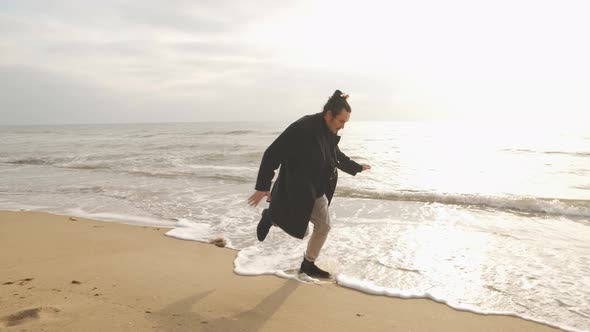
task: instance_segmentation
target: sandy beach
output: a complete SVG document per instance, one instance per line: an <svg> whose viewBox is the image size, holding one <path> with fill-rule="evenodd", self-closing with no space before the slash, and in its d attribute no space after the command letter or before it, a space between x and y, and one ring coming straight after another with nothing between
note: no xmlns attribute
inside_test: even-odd
<svg viewBox="0 0 590 332"><path fill-rule="evenodd" d="M0 330L5 331L558 331L550 327L513 317L492 315L481 315L455 310L445 305L422 299L402 299L369 295L332 284L312 284L283 279L273 276L244 277L233 273L233 260L237 252L209 244L174 239L164 235L166 229L110 223L37 212L7 212L0 212Z"/></svg>

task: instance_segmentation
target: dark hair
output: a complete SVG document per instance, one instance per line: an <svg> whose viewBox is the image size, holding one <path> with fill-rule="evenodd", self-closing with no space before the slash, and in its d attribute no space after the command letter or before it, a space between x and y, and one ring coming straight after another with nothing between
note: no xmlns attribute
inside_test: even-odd
<svg viewBox="0 0 590 332"><path fill-rule="evenodd" d="M348 95L344 93L339 90L336 90L333 95L329 98L327 102L324 106L322 113L325 115L328 111L331 111L333 116L339 115L344 108L349 113L351 112L351 108L347 101Z"/></svg>

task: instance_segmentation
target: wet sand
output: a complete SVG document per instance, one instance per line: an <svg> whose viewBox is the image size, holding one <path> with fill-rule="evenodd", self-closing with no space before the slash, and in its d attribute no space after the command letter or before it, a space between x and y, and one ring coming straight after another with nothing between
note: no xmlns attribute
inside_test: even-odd
<svg viewBox="0 0 590 332"><path fill-rule="evenodd" d="M333 284L310 284L268 276L246 277L233 274L233 261L237 252L209 244L178 240L165 236L166 229L118 224L37 212L7 212L0 212L0 330L15 331L318 331L560 331L549 327L510 316L481 315L455 310L445 305L422 299L402 299L369 295Z"/></svg>

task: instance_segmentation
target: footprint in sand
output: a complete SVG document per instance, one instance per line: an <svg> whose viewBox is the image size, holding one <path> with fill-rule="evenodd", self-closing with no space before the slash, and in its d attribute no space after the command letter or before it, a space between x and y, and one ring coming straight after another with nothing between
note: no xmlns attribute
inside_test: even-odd
<svg viewBox="0 0 590 332"><path fill-rule="evenodd" d="M44 319L54 315L60 312L61 310L55 307L39 307L35 308L27 309L19 311L7 316L0 318L0 326L10 327L24 324L28 322L34 321L40 319Z"/></svg>
<svg viewBox="0 0 590 332"><path fill-rule="evenodd" d="M20 280L20 282L18 284L22 286L27 285L27 283L35 279L33 278L28 278Z"/></svg>
<svg viewBox="0 0 590 332"><path fill-rule="evenodd" d="M12 285L16 283L17 283L22 286L27 284L29 282L34 280L34 278L25 278L27 279L23 279L16 281L10 281L2 283L2 285Z"/></svg>

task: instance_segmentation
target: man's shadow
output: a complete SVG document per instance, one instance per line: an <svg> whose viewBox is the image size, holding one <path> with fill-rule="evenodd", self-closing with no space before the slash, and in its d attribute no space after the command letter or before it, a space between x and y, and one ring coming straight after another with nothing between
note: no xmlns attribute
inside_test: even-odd
<svg viewBox="0 0 590 332"><path fill-rule="evenodd" d="M291 280L286 280L281 287L266 297L257 305L252 309L241 312L236 315L227 317L222 317L210 320L199 314L191 311L193 305L211 294L214 290L205 291L175 302L167 306L163 309L153 313L150 317L159 323L159 329L163 331L217 331L221 332L228 331L257 332L285 301L296 288L298 287L299 283ZM233 301L230 297L227 301Z"/></svg>

